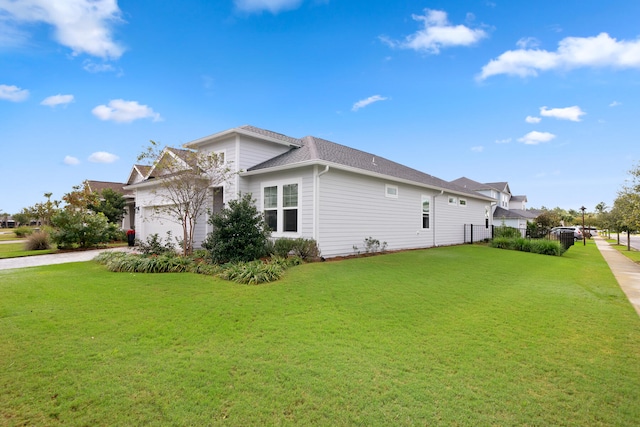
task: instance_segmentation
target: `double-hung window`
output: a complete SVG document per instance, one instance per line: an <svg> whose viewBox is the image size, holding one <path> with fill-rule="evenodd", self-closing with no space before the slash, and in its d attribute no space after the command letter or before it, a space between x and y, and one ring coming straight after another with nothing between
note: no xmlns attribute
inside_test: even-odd
<svg viewBox="0 0 640 427"><path fill-rule="evenodd" d="M263 208L266 222L274 233L297 233L299 229L298 223L299 213L299 183L284 183L282 184L271 184L263 185Z"/></svg>

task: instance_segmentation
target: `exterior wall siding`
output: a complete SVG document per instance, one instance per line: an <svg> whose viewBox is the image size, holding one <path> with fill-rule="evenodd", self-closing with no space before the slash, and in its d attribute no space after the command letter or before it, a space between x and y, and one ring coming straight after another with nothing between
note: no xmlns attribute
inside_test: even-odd
<svg viewBox="0 0 640 427"><path fill-rule="evenodd" d="M363 252L365 238L371 237L387 244L387 250L423 248L439 245L459 244L464 242L464 231L463 224L484 221L485 206L489 203L466 196L467 207L448 205L447 195L433 190L411 185L395 183L389 180L377 179L334 169L320 177L319 210L319 233L318 240L323 256L328 257L354 254L354 245ZM422 196L431 196L431 225L429 229L422 229ZM386 197L385 184L398 185L398 198Z"/></svg>
<svg viewBox="0 0 640 427"><path fill-rule="evenodd" d="M313 238L314 205L313 200L313 167L307 167L288 171L275 172L241 178L243 188L247 188L246 192L251 193L256 202L258 210L262 211L263 207L262 196L262 185L265 183L286 183L296 181L300 182L298 193L298 206L299 212L298 233L274 233L273 237L295 237Z"/></svg>

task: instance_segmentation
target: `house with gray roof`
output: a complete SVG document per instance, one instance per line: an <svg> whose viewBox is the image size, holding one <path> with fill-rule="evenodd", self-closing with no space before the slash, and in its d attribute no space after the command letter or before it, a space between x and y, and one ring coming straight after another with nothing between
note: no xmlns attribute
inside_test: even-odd
<svg viewBox="0 0 640 427"><path fill-rule="evenodd" d="M531 222L539 215L539 211L531 211L526 209L527 197L524 195L512 195L508 182L481 183L465 177L461 177L451 182L492 198L494 201L491 206L491 215L494 225L504 225L521 229L526 228L527 222Z"/></svg>
<svg viewBox="0 0 640 427"><path fill-rule="evenodd" d="M371 237L387 244L387 250L421 248L464 243L464 224L483 224L495 199L470 188L443 180L376 155L313 136L296 138L251 126L240 126L198 139L184 145L184 149L215 153L223 158L226 164L238 172L225 184L211 189L211 210L216 211L239 194L251 193L259 210L263 212L274 238L311 238L316 240L324 258L352 254L356 245L362 247L364 239ZM181 226L169 218L157 218L158 204L165 203L158 193L157 178L147 177L126 187L135 193L136 207L136 227L139 239L156 233L163 237L168 230L174 235L181 235ZM195 247L199 246L211 229L206 216L196 224Z"/></svg>

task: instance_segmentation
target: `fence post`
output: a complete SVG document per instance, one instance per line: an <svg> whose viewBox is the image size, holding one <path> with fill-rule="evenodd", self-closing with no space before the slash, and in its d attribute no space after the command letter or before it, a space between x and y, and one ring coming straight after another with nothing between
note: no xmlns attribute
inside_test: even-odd
<svg viewBox="0 0 640 427"><path fill-rule="evenodd" d="M471 242L469 243L473 244L474 240L473 239L473 224L471 224L470 227L470 234Z"/></svg>

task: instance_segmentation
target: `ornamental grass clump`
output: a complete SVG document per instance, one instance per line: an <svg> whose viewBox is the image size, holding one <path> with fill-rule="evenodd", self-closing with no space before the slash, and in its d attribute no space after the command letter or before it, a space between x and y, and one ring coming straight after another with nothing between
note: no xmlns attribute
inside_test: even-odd
<svg viewBox="0 0 640 427"><path fill-rule="evenodd" d="M248 262L230 263L224 266L223 270L219 275L222 279L233 281L237 283L253 285L275 281L279 279L283 276L285 269L278 263L265 263L259 260Z"/></svg>
<svg viewBox="0 0 640 427"><path fill-rule="evenodd" d="M559 256L563 254L565 251L558 241L554 241L543 239L530 239L519 237L515 238L501 237L496 237L488 245L494 248L512 250L535 253L538 254Z"/></svg>
<svg viewBox="0 0 640 427"><path fill-rule="evenodd" d="M50 237L48 233L42 231L38 231L28 236L25 245L25 250L29 251L38 250L46 250L51 248Z"/></svg>

